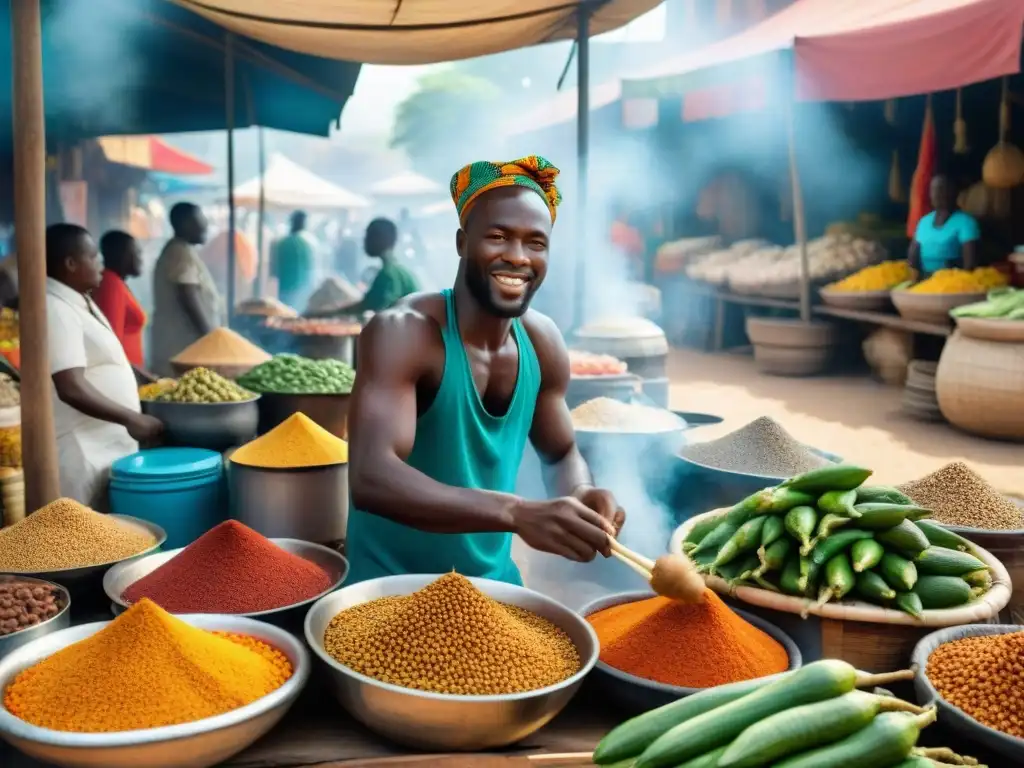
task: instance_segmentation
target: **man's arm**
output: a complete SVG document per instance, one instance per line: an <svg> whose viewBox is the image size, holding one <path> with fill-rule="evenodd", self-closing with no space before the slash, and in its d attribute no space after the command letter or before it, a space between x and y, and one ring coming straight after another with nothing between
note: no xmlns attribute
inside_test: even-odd
<svg viewBox="0 0 1024 768"><path fill-rule="evenodd" d="M59 398L63 402L90 417L124 426L128 426L138 419L139 413L118 404L105 396L86 379L83 368L72 368L53 373L52 379Z"/></svg>
<svg viewBox="0 0 1024 768"><path fill-rule="evenodd" d="M216 327L216 323L208 315L203 305L201 294L201 288L198 284L180 283L176 287L176 296L190 321L200 335L205 335Z"/></svg>

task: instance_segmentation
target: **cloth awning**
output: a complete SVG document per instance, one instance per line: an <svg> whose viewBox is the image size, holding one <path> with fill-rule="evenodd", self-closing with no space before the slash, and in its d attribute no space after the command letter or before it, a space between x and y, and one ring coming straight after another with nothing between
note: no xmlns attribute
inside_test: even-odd
<svg viewBox="0 0 1024 768"><path fill-rule="evenodd" d="M308 0L286 3L275 0L173 0L180 5L228 29L282 48L316 56L339 57L371 64L422 64L470 58L538 44L577 37L577 9L582 5L591 6L590 32L591 36L616 29L658 6L662 0L607 0L598 3L581 0L406 0L397 3L368 0Z"/></svg>
<svg viewBox="0 0 1024 768"><path fill-rule="evenodd" d="M802 100L852 101L885 99L950 89L1019 72L1024 24L1024 0L860 0L840 3L835 0L799 0L746 31L665 62L641 75L623 80L623 97L636 98L683 95L713 70L742 69L749 79L757 79L772 63L772 55L792 55L795 97Z"/></svg>
<svg viewBox="0 0 1024 768"><path fill-rule="evenodd" d="M115 136L98 138L98 142L106 157L111 162L177 176L192 175L210 175L213 171L213 167L194 156L169 144L158 137L150 136Z"/></svg>
<svg viewBox="0 0 1024 768"><path fill-rule="evenodd" d="M372 185L370 189L371 194L376 197L415 197L429 195L437 195L445 192L443 187L432 180L414 172L405 172L396 175Z"/></svg>
<svg viewBox="0 0 1024 768"><path fill-rule="evenodd" d="M273 154L270 159L264 175L264 204L269 207L312 210L362 209L370 206L370 201L363 197L336 185L322 178L280 154ZM236 187L234 191L234 205L253 209L259 206L260 182L258 175Z"/></svg>
<svg viewBox="0 0 1024 768"><path fill-rule="evenodd" d="M579 95L576 86L563 91L517 117L511 117L506 125L504 132L506 136L515 136L531 133L562 124L576 118ZM622 82L618 80L611 80L591 88L589 95L589 104L591 111L601 109L618 101L622 94Z"/></svg>

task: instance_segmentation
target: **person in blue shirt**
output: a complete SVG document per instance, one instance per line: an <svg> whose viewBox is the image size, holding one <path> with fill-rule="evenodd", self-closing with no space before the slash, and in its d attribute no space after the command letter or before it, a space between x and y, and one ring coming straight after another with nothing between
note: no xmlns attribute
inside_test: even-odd
<svg viewBox="0 0 1024 768"><path fill-rule="evenodd" d="M930 184L930 199L934 210L919 221L908 255L910 266L917 270L922 279L941 269L955 267L970 270L976 268L977 242L981 237L977 220L957 207L957 188L947 176L935 175Z"/></svg>

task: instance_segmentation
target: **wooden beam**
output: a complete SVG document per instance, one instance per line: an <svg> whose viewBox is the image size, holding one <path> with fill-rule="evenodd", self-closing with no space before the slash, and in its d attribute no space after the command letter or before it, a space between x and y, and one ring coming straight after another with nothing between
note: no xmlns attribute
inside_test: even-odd
<svg viewBox="0 0 1024 768"><path fill-rule="evenodd" d="M31 512L59 497L60 489L47 342L45 240L46 218L45 194L46 172L40 0L11 0L13 97L14 201L18 269L21 348L21 404L23 459L26 488L26 509Z"/></svg>

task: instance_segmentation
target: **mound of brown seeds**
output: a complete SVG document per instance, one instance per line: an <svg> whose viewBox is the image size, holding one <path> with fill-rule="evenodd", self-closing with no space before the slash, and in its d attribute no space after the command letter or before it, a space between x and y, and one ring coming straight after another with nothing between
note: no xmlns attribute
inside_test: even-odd
<svg viewBox="0 0 1024 768"><path fill-rule="evenodd" d="M910 497L919 505L933 510L936 521L950 525L995 530L1023 530L1022 510L996 490L966 464L960 461L951 463L920 479L900 486L900 490Z"/></svg>

